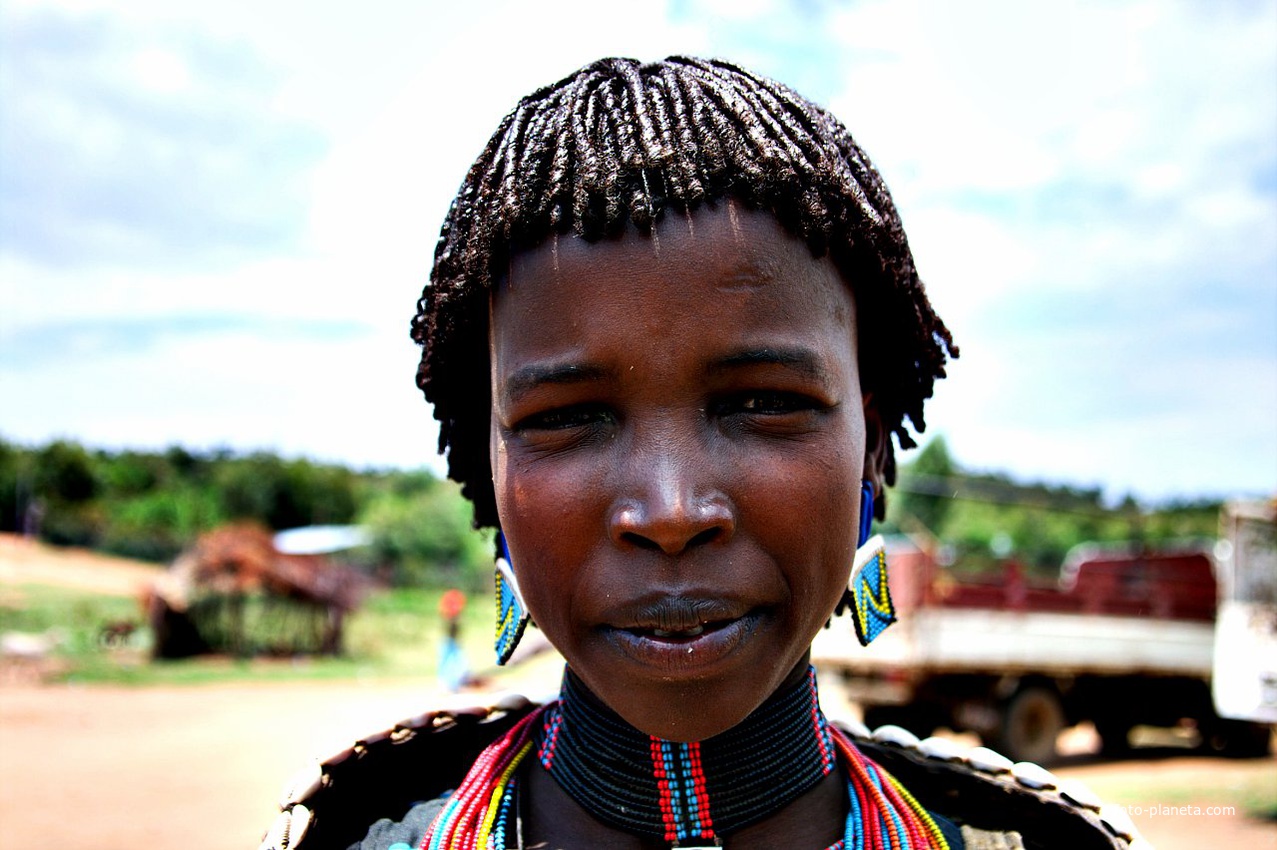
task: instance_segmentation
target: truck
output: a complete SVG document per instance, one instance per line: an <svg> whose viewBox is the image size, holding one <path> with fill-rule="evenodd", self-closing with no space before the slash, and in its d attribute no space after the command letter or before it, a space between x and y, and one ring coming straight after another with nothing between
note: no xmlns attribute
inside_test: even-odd
<svg viewBox="0 0 1277 850"><path fill-rule="evenodd" d="M1068 553L1054 581L1037 580L1011 559L995 574L963 575L940 564L931 548L897 536L888 539L889 589L900 620L866 648L859 645L850 623L838 617L813 643L813 660L825 681L840 681L849 699L862 707L866 726L895 725L923 738L940 728L977 733L986 745L1017 761L1049 763L1056 758L1056 740L1063 729L1087 720L1093 724L1106 755L1126 752L1134 726L1192 726L1203 745L1230 755L1261 755L1269 750L1271 716L1253 711L1252 702L1277 699L1277 666L1269 655L1266 684L1251 687L1234 711L1218 711L1212 689L1217 667L1216 626L1225 589L1241 585L1217 580L1216 550L1224 555L1225 544L1160 547L1083 545ZM1275 623L1250 609L1236 617L1245 621L1246 646ZM1257 675L1253 664L1237 674L1248 682ZM1227 660L1252 650L1223 649ZM1244 569L1265 568L1252 557ZM1254 581L1245 588L1273 586Z"/></svg>
<svg viewBox="0 0 1277 850"><path fill-rule="evenodd" d="M1265 501L1234 501L1226 504L1221 513L1221 537L1215 551L1220 593L1215 632L1212 692L1218 714L1227 721L1243 724L1277 724L1277 499Z"/></svg>

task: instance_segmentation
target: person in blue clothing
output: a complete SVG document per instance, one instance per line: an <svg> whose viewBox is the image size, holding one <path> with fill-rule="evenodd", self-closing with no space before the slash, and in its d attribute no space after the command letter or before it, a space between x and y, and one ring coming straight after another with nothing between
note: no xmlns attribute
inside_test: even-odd
<svg viewBox="0 0 1277 850"><path fill-rule="evenodd" d="M459 691L470 681L470 672L464 651L460 643L461 619L466 603L465 593L456 588L450 588L441 595L438 610L444 629L438 665L438 680L446 691L454 693Z"/></svg>

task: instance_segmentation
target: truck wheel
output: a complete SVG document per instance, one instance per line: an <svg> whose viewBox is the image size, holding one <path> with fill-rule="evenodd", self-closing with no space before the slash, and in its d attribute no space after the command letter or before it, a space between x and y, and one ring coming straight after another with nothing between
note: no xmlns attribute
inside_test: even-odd
<svg viewBox="0 0 1277 850"><path fill-rule="evenodd" d="M1034 685L1017 692L1007 703L1002 712L999 734L993 748L1014 760L1048 764L1056 758L1056 739L1065 726L1065 715L1060 699L1054 690Z"/></svg>
<svg viewBox="0 0 1277 850"><path fill-rule="evenodd" d="M1203 733L1203 744L1205 748L1226 756L1237 758L1255 758L1267 756L1270 752L1271 738L1271 727L1265 724L1245 721L1216 718Z"/></svg>

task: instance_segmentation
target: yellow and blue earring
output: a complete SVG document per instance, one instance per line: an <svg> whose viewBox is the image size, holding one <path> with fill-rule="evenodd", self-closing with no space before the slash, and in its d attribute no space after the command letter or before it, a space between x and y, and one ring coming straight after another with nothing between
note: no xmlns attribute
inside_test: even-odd
<svg viewBox="0 0 1277 850"><path fill-rule="evenodd" d="M863 481L858 544L847 589L835 613L850 608L856 635L862 646L866 646L879 636L882 631L898 620L889 590L884 538L880 535L870 535L874 511L873 485L868 481Z"/></svg>
<svg viewBox="0 0 1277 850"><path fill-rule="evenodd" d="M496 664L503 665L509 660L524 632L529 621L529 615L512 568L509 552L504 536L499 531L496 540L498 552L495 568L496 634L495 640Z"/></svg>

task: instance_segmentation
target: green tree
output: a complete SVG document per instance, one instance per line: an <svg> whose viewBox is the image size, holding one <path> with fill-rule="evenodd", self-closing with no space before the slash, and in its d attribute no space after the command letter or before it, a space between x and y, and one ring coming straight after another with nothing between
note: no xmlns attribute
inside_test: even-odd
<svg viewBox="0 0 1277 850"><path fill-rule="evenodd" d="M358 511L355 475L343 467L319 465L304 459L288 461L267 453L256 453L245 458L221 460L215 464L214 485L220 493L224 513L228 518L256 520L273 529L284 529L320 523L337 524L350 522Z"/></svg>
<svg viewBox="0 0 1277 850"><path fill-rule="evenodd" d="M212 529L224 521L215 491L180 484L175 487L155 491L128 499L114 500L106 506L107 515L101 545L104 550L125 556L159 562L169 562L201 533Z"/></svg>
<svg viewBox="0 0 1277 850"><path fill-rule="evenodd" d="M37 452L35 458L34 491L40 497L47 500L71 504L87 502L97 494L99 487L92 456L80 445L67 441L60 440L49 444Z"/></svg>
<svg viewBox="0 0 1277 850"><path fill-rule="evenodd" d="M102 518L95 500L100 488L95 459L81 445L58 439L35 452L33 459L31 499L38 510L43 511L40 527L41 537L57 545L90 546L96 544L100 537Z"/></svg>
<svg viewBox="0 0 1277 850"><path fill-rule="evenodd" d="M22 530L23 516L28 496L27 453L15 445L0 438L0 530L12 532Z"/></svg>
<svg viewBox="0 0 1277 850"><path fill-rule="evenodd" d="M295 511L283 461L274 455L259 452L244 458L227 459L214 464L213 485L220 495L224 515L231 520L255 520L273 528L288 527ZM285 524L276 524L281 518Z"/></svg>
<svg viewBox="0 0 1277 850"><path fill-rule="evenodd" d="M96 462L98 466L104 492L113 498L126 498L141 495L152 491L159 486L167 470L163 460L160 456L133 451L125 451L115 455L101 454Z"/></svg>
<svg viewBox="0 0 1277 850"><path fill-rule="evenodd" d="M934 535L941 536L945 533L945 520L951 509L957 469L943 436L936 436L924 447L910 464L902 467L897 484L892 493L895 503L893 514L897 524L907 528L910 518L922 524Z"/></svg>
<svg viewBox="0 0 1277 850"><path fill-rule="evenodd" d="M472 508L452 482L442 482L425 473L396 475L372 498L360 513L359 521L372 535L371 551L376 561L390 569L392 582L399 585L456 586L477 590L485 586L492 559L491 539L472 528Z"/></svg>

